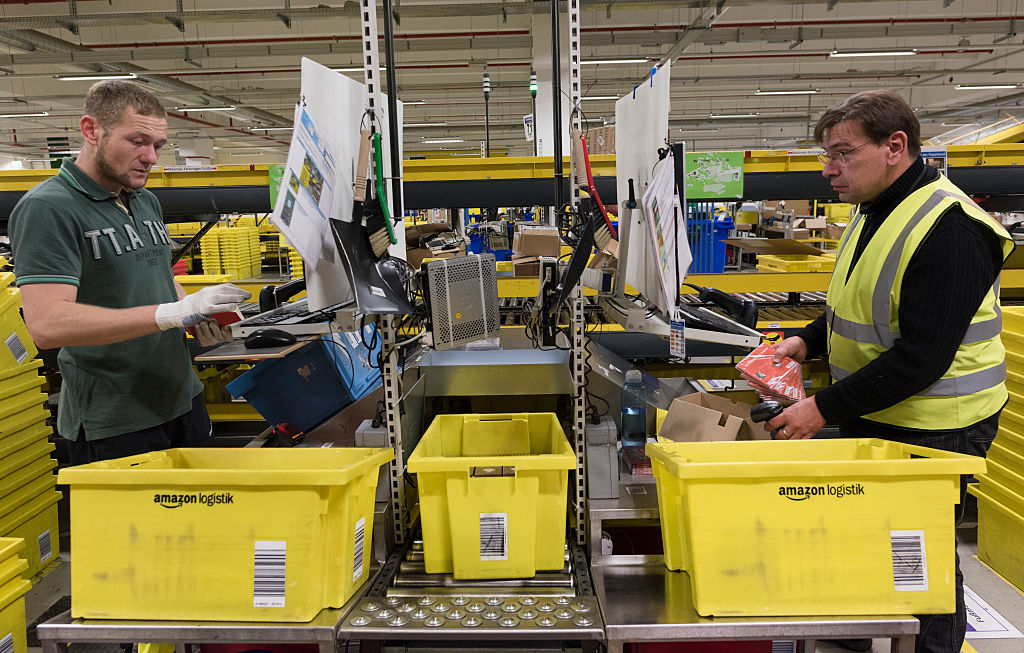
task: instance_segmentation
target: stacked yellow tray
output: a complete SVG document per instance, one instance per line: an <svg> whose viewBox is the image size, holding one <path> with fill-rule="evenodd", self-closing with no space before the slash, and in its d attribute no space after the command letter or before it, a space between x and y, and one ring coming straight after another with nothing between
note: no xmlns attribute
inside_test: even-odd
<svg viewBox="0 0 1024 653"><path fill-rule="evenodd" d="M1024 553L1019 544L1024 536L1024 307L1004 307L1002 340L1006 349L1008 402L1001 414L997 436L987 455L988 464L986 474L978 476L979 483L970 487L970 492L978 498L978 556L1019 588L1024 588Z"/></svg>
<svg viewBox="0 0 1024 653"><path fill-rule="evenodd" d="M58 558L57 502L61 495L55 491L54 461L52 454L55 448L48 440L51 430L45 422L50 413L44 408L47 396L40 388L46 380L38 373L43 361L35 358L37 352L30 339L19 311L20 299L18 291L10 286L13 276L8 273L0 273L0 337L6 346L0 347L0 537L22 538L28 543L23 554L28 563L26 577L33 577L48 569Z"/></svg>
<svg viewBox="0 0 1024 653"><path fill-rule="evenodd" d="M16 538L0 538L0 651L12 653L25 653L27 649L26 634L26 621L24 595L32 585L22 577L29 564L17 554L25 547L24 539Z"/></svg>

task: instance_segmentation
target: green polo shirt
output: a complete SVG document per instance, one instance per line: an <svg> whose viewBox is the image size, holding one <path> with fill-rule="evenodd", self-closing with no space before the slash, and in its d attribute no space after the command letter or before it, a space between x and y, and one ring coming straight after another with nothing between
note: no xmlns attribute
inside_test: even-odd
<svg viewBox="0 0 1024 653"><path fill-rule="evenodd" d="M116 197L75 166L73 159L64 158L59 174L28 191L14 208L7 225L14 253L16 284L53 283L78 286L77 302L109 308L125 308L177 301L170 261L170 240L157 198L145 188L128 196L126 210ZM182 329L172 329L109 345L63 347L57 359L64 382L59 402L58 432L67 439L77 440L82 426L87 440L96 440L157 426L189 411L192 399L203 387L194 373Z"/></svg>

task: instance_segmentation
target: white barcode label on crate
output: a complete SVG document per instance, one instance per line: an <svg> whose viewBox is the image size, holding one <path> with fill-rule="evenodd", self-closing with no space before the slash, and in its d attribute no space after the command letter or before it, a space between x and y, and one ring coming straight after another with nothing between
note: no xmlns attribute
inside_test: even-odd
<svg viewBox="0 0 1024 653"><path fill-rule="evenodd" d="M365 517L359 520L356 524L355 532L354 549L353 582L356 582L362 576L363 570L364 545L365 527Z"/></svg>
<svg viewBox="0 0 1024 653"><path fill-rule="evenodd" d="M285 607L286 581L286 541L256 541L254 559L254 580L253 607Z"/></svg>
<svg viewBox="0 0 1024 653"><path fill-rule="evenodd" d="M38 543L40 562L44 563L52 557L52 550L50 530L48 529L38 536Z"/></svg>
<svg viewBox="0 0 1024 653"><path fill-rule="evenodd" d="M13 633L9 633L0 640L0 653L14 653Z"/></svg>
<svg viewBox="0 0 1024 653"><path fill-rule="evenodd" d="M927 562L925 544L925 535L923 530L904 530L902 531L890 531L894 583L895 591L928 591Z"/></svg>
<svg viewBox="0 0 1024 653"><path fill-rule="evenodd" d="M28 357L28 353L17 333L13 333L5 339L5 343L12 354L17 364L23 363Z"/></svg>
<svg viewBox="0 0 1024 653"><path fill-rule="evenodd" d="M499 561L508 560L507 513L480 513L480 561Z"/></svg>
<svg viewBox="0 0 1024 653"><path fill-rule="evenodd" d="M774 640L772 643L771 653L797 653L798 648L796 640Z"/></svg>

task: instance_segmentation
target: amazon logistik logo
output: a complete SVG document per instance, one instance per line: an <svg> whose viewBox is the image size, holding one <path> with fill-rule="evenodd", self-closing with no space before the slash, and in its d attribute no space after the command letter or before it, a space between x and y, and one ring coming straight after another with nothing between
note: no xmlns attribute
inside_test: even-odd
<svg viewBox="0 0 1024 653"><path fill-rule="evenodd" d="M233 495L230 493L208 494L201 493L181 494L166 494L156 493L153 498L153 502L170 509L180 508L185 505L203 505L210 507L220 504L233 504Z"/></svg>
<svg viewBox="0 0 1024 653"><path fill-rule="evenodd" d="M807 486L779 486L779 495L793 501L802 501L814 496L830 496L839 499L849 496L865 495L865 491L863 485L859 483L841 485Z"/></svg>

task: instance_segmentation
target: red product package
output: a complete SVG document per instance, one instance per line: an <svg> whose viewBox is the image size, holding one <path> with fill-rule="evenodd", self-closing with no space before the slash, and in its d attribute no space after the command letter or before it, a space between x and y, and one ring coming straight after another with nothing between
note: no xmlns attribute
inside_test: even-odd
<svg viewBox="0 0 1024 653"><path fill-rule="evenodd" d="M769 399L788 403L798 401L806 397L803 386L801 364L788 357L784 357L779 365L773 364L774 349L769 343L763 343L740 362L736 367L763 399Z"/></svg>
<svg viewBox="0 0 1024 653"><path fill-rule="evenodd" d="M236 310L232 311L211 314L209 317L214 319L222 326L226 326L239 321L243 319L242 314ZM186 328L186 332L195 338L195 326L191 326Z"/></svg>

